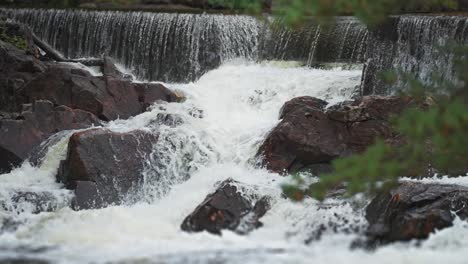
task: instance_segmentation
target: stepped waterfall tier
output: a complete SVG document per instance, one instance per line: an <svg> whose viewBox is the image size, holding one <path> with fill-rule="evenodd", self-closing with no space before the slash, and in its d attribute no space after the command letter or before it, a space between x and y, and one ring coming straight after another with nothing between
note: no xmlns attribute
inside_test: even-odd
<svg viewBox="0 0 468 264"><path fill-rule="evenodd" d="M312 17L299 27L286 27L280 18L238 15L39 9L0 9L0 263L171 263L318 263L374 264L379 263L466 263L468 242L468 176L462 172L450 177L431 174L422 178L400 178L396 185L375 196L362 193L352 196L345 195L346 183L336 184L320 201L302 193L335 170L332 165L337 159L362 153L380 139L393 148L408 144L393 126L392 118L409 109L419 108L429 112L434 106L430 98L422 103L410 96L395 95L404 79L390 85L378 79L383 71L397 69L414 75L425 83L432 83L431 73L436 69L445 80L455 80L455 56L438 48L446 44L468 44L467 16L415 15L395 16L382 26L370 29L353 17L337 17L332 25L319 24ZM297 183L301 189L290 194L287 187ZM295 203L290 197L303 200Z"/></svg>
<svg viewBox="0 0 468 264"><path fill-rule="evenodd" d="M379 73L391 71L395 71L410 74L428 85L438 78L451 81L455 80L454 54L448 49L468 43L468 18L464 16L407 16L394 17L385 25L370 36L367 46L367 66L364 72L362 87L364 94L372 94L391 93L394 89L379 78Z"/></svg>
<svg viewBox="0 0 468 264"><path fill-rule="evenodd" d="M408 15L394 18L379 28L370 31L356 19L351 17L338 18L333 25L324 26L316 23L311 20L299 28L292 29L285 26L281 20L275 19L258 20L254 17L235 15L160 14L140 12L111 12L26 9L22 10L0 9L1 12L30 26L39 37L45 40L69 58L96 57L107 55L112 57L142 80L181 82L192 81L225 62L238 58L257 61L270 60L294 60L312 67L319 66L323 63L354 63L366 65L361 86L362 94L390 94L396 91L381 81L381 72L395 70L412 74L427 83L433 80L433 72L443 66L442 78L454 80L453 56L439 49L446 44L468 43L467 18L462 16L424 16Z"/></svg>
<svg viewBox="0 0 468 264"><path fill-rule="evenodd" d="M265 22L252 17L236 15L159 14L140 12L106 12L47 10L4 10L9 16L30 26L35 33L69 58L110 56L129 69L140 79L178 82L195 80L204 73L232 59L241 58L252 60L296 60L310 65L321 62L337 62L362 63L364 59L367 32L364 26L352 18L340 19L336 25L331 28L324 28L311 22L308 26L298 30L289 29L279 21Z"/></svg>

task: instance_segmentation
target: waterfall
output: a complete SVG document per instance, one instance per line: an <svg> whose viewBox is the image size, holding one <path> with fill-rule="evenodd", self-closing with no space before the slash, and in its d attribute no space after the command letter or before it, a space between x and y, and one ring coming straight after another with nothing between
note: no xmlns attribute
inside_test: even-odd
<svg viewBox="0 0 468 264"><path fill-rule="evenodd" d="M13 18L30 26L35 33L69 58L94 57L100 57L105 54L112 57L129 69L140 79L145 80L174 81L179 82L193 80L200 77L205 72L219 66L222 62L239 57L250 59L256 58L257 38L260 25L256 19L246 16L203 15L189 14L158 14L143 12L102 12L59 10L44 10L24 9L6 11Z"/></svg>
<svg viewBox="0 0 468 264"><path fill-rule="evenodd" d="M459 45L468 44L468 18L461 16L422 16L409 15L405 16L393 17L385 25L370 33L367 45L367 61L363 76L362 90L364 94L391 94L403 83L387 85L379 77L381 72L390 71L396 71L412 75L424 83L429 84L434 80L434 74L438 74L440 78L449 81L455 80L456 76L452 53L447 50L448 45Z"/></svg>
<svg viewBox="0 0 468 264"><path fill-rule="evenodd" d="M467 19L463 17L429 16L408 16L394 17L379 29L369 30L354 18L340 17L330 26L311 21L298 28L286 28L281 20L269 17L265 19L239 15L176 14L137 12L114 12L71 10L0 9L0 13L29 25L37 35L70 58L112 56L124 69L133 72L137 80L166 81L169 88L183 92L186 100L178 103L157 103L141 114L126 120L119 119L102 124L103 128L119 134L139 130L159 135L151 154L140 158L144 164L142 185L128 196L124 204L101 209L76 211L69 208L74 194L55 179L61 162L66 158L69 138L77 131L63 131L46 140L36 151L41 163L26 162L9 173L0 175L0 262L75 263L276 263L352 263L367 264L381 261L425 263L466 263L468 242L468 223L456 218L453 226L436 232L423 241L385 245L373 251L350 250L364 235L367 222L360 207L368 202L359 195L351 199L331 198L321 202L306 197L302 203L294 203L284 197L280 186L295 180L257 167L254 158L260 144L278 123L278 113L286 101L301 96L314 96L334 104L351 99L360 83L364 94L385 94L395 92L395 88L385 85L378 77L380 71L396 69L413 74L424 82L431 82L431 73L436 69L445 79L454 80L453 54L440 52L437 46L468 43ZM263 227L244 236L225 230L221 237L204 232L191 234L180 231L180 223L226 178L238 181L271 198L271 208L262 219ZM430 178L416 181L468 185L468 177L452 178ZM321 63L366 64L364 71L343 67L324 68ZM168 115L180 121L177 125L157 122ZM302 63L287 63L283 61L298 61Z"/></svg>
<svg viewBox="0 0 468 264"><path fill-rule="evenodd" d="M306 62L308 66L313 66L317 63L332 62L357 63L363 63L366 49L365 41L367 40L367 30L365 26L353 17L339 17L333 23L325 25L321 24L314 20L310 20L298 28L291 28L284 25L284 21L280 19L273 20L272 25L268 28L262 49L262 58L272 60L294 60Z"/></svg>
<svg viewBox="0 0 468 264"><path fill-rule="evenodd" d="M241 58L257 61L264 60L292 60L299 61L309 66L324 62L362 63L364 59L367 30L360 22L351 17L339 18L332 26L322 26L313 20L299 28L289 28L279 19L258 19L254 17L239 15L177 14L137 12L105 12L73 10L0 9L0 13L6 13L9 17L29 25L37 35L69 58L98 57L105 55L113 57L116 61L132 71L137 78L143 80L181 82L194 81L209 71L232 59Z"/></svg>
<svg viewBox="0 0 468 264"><path fill-rule="evenodd" d="M75 10L0 9L0 13L25 23L30 26L37 35L70 58L110 56L125 67L131 70L138 79L154 81L186 82L196 80L205 73L232 59L241 58L255 61L270 60L295 60L311 67L319 66L323 63L336 62L365 64L361 88L362 94L394 94L397 85L390 86L381 80L381 72L398 71L411 74L426 83L430 83L434 72L440 73L441 77L451 81L456 77L451 53L444 52L439 49L447 44L468 44L467 18L462 16L431 16L409 15L392 17L386 24L376 29L369 30L353 17L340 17L330 25L319 24L312 19L299 27L286 27L282 20L269 17L262 19L241 15L175 14L136 12L106 12Z"/></svg>

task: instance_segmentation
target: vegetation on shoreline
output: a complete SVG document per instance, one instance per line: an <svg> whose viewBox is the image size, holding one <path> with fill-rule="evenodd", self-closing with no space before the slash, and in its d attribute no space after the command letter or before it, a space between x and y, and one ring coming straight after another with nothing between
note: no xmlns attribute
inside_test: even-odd
<svg viewBox="0 0 468 264"><path fill-rule="evenodd" d="M400 116L395 118L393 123L396 130L401 136L404 144L391 145L379 140L363 154L338 159L333 162L334 172L326 175L320 175L320 182L304 187L304 181L299 177L295 177L296 183L284 186L285 193L291 198L300 200L307 195L324 200L326 192L343 183L349 196L358 193L372 193L395 186L401 176L416 177L422 177L436 173L444 175L453 173L455 176L464 173L468 170L468 82L468 47L461 47L444 47L444 51L454 55L459 80L450 81L438 79L434 72L434 81L432 85L425 84L409 76L403 76L406 84L401 91L401 96L411 96L416 103L414 107L406 111ZM342 11L351 12L369 26L375 26L396 10L403 10L422 4L419 0L407 1L390 0L386 1L353 1L343 0L327 1L301 0L292 5L283 5L284 13L289 23L300 23L305 16L311 14L325 18ZM424 2L426 8L443 5L452 8L456 8L456 1L433 0ZM394 73L389 73L386 78L391 82L396 79ZM430 106L425 109L420 106L428 100Z"/></svg>
<svg viewBox="0 0 468 264"><path fill-rule="evenodd" d="M21 50L26 50L27 48L27 43L25 39L19 36L11 35L6 32L6 27L0 23L0 41L1 41L12 44L14 46Z"/></svg>

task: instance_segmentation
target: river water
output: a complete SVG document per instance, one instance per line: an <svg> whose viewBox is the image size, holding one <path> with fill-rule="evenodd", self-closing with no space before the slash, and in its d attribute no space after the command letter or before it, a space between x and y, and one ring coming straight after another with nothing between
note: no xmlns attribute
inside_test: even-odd
<svg viewBox="0 0 468 264"><path fill-rule="evenodd" d="M141 194L126 205L96 210L74 211L66 207L72 195L54 180L60 160L65 157L69 132L49 148L45 161L40 167L33 167L27 163L8 174L0 175L0 198L4 208L0 207L0 259L41 260L54 263L304 263L467 263L468 223L457 220L453 227L437 232L424 242L396 243L371 252L360 249L352 250L351 246L356 239L362 238L366 225L362 210L357 205L367 203L359 197L349 200L328 199L322 204L308 198L301 204L282 199L280 185L289 179L256 167L254 157L258 147L272 128L279 122L278 113L283 104L294 97L307 95L314 96L336 103L350 98L361 80L361 71L336 68L327 70L305 68L286 63L255 63L243 61L233 61L207 73L194 83L168 84L169 88L182 90L188 98L184 103L173 103L153 106L152 110L130 119L110 122L105 126L114 131L124 132L139 129L161 133L162 139L154 149L163 150L159 155L164 162L154 168L163 176L156 179L148 172ZM273 197L273 207L262 219L263 227L244 236L228 231L219 236L206 233L190 234L181 231L180 226L183 220L219 183L228 178L233 178ZM33 214L34 209L25 201L12 201L17 191L47 193L51 204L57 211ZM178 116L184 121L182 125L175 127L164 126L155 128L151 125L159 113L170 113ZM432 180L468 184L468 178Z"/></svg>

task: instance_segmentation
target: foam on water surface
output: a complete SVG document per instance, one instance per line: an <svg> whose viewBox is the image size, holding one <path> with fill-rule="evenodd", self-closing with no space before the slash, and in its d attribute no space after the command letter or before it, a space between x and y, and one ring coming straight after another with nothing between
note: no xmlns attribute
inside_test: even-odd
<svg viewBox="0 0 468 264"><path fill-rule="evenodd" d="M260 64L238 61L226 64L202 76L197 82L186 84L169 84L170 88L182 90L187 98L186 102L155 105L147 112L127 120L118 120L107 123L106 128L119 132L141 129L161 133L161 143L176 147L159 154L165 164L152 168L165 176L156 180L150 169L145 176L145 185L136 203L97 210L73 211L65 206L57 211L34 214L30 212L14 213L1 210L0 217L4 223L0 233L0 258L24 256L59 263L206 263L212 261L219 263L405 263L461 263L466 257L465 249L468 244L468 228L465 222L456 220L454 227L438 232L421 244L395 244L383 247L374 253L358 250L350 250L351 243L361 235L366 225L362 212L351 202L340 200L328 200L321 204L309 198L303 203L295 203L282 199L280 185L287 179L255 167L253 159L259 145L269 132L278 122L279 109L287 101L298 96L316 96L334 103L350 98L360 81L361 72L338 69L321 70L298 67L284 67L269 63ZM215 190L216 184L229 178L254 186L262 193L273 197L273 207L262 219L264 226L248 235L241 236L229 231L224 231L222 237L206 233L190 234L180 231L180 225L185 217L211 192ZM66 198L60 196L61 192L67 193L55 180L54 176L60 161L65 156L67 137L63 138L50 148L43 164L37 168L26 163L9 174L0 175L0 194L6 196L11 189L32 188L37 191L52 191L57 199L66 202ZM178 115L184 122L176 127L153 124L159 114ZM6 228L5 220L19 222L12 228ZM151 158L146 163L153 165Z"/></svg>

